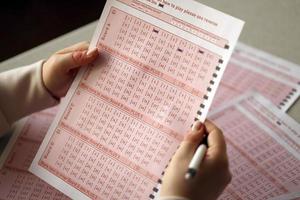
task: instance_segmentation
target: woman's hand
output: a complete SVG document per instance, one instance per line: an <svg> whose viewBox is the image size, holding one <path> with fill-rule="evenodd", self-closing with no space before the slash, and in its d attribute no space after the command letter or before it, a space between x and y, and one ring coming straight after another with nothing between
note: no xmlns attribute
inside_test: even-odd
<svg viewBox="0 0 300 200"><path fill-rule="evenodd" d="M162 181L162 186L160 194L161 198L171 196L185 197L191 200L207 200L216 199L222 192L230 181L231 179L226 151L226 146L224 138L220 129L218 129L211 121L207 121L203 124L196 122L191 131L186 135L184 140L170 162ZM188 166L198 146L202 139L204 134L208 134L208 148L205 156L196 175L193 179L185 180L185 173L187 172Z"/></svg>
<svg viewBox="0 0 300 200"><path fill-rule="evenodd" d="M43 65L42 75L43 81L45 86L52 95L58 99L65 96L80 67L88 64L93 62L98 56L98 52L97 48L93 49L88 53L89 42L82 42L61 50L52 55Z"/></svg>

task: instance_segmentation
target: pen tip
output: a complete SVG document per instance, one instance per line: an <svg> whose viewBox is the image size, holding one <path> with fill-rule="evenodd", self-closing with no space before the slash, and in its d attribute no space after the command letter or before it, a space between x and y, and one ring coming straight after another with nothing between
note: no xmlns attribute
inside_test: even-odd
<svg viewBox="0 0 300 200"><path fill-rule="evenodd" d="M191 179L191 177L192 177L190 173L186 173L185 176L186 181L187 180Z"/></svg>
<svg viewBox="0 0 300 200"><path fill-rule="evenodd" d="M185 179L188 180L193 178L193 176L194 178L196 174L196 170L192 168L189 168L185 175Z"/></svg>

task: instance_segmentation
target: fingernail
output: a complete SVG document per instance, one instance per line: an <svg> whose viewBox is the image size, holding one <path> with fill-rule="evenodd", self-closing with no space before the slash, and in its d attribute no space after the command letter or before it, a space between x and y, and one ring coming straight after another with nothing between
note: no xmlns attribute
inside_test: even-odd
<svg viewBox="0 0 300 200"><path fill-rule="evenodd" d="M87 57L88 56L94 55L97 51L98 53L98 49L96 47L94 48L87 53Z"/></svg>
<svg viewBox="0 0 300 200"><path fill-rule="evenodd" d="M195 121L192 128L192 131L196 131L200 130L203 124L199 121Z"/></svg>

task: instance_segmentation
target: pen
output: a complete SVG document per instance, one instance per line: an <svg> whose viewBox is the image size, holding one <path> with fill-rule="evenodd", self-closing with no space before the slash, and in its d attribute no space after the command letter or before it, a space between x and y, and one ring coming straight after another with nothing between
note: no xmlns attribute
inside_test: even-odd
<svg viewBox="0 0 300 200"><path fill-rule="evenodd" d="M196 174L202 161L204 157L208 147L207 138L207 134L205 134L203 140L200 144L195 152L195 153L190 163L189 164L188 169L185 175L185 179L192 179Z"/></svg>

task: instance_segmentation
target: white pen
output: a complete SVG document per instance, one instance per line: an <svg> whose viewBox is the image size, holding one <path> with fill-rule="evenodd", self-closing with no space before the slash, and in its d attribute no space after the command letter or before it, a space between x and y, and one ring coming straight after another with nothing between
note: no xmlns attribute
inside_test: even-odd
<svg viewBox="0 0 300 200"><path fill-rule="evenodd" d="M195 152L195 153L190 163L189 164L188 169L185 175L185 179L187 179L187 180L192 178L195 177L196 174L206 153L208 147L207 138L207 134L205 134L203 139L202 141Z"/></svg>

